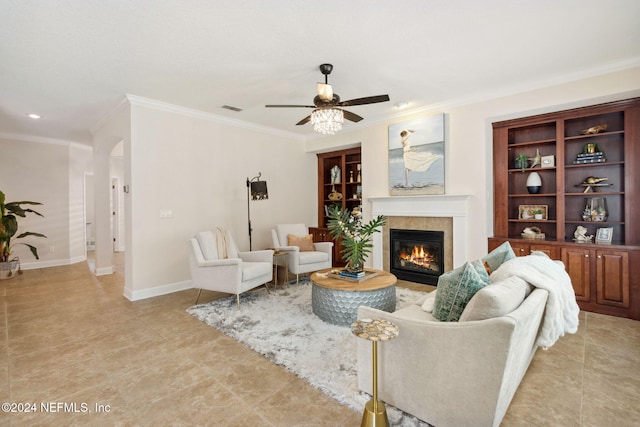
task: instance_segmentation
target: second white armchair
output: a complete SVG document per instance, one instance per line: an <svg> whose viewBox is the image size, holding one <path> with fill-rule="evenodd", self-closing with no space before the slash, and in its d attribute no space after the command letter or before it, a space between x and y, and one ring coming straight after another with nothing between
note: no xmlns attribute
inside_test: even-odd
<svg viewBox="0 0 640 427"><path fill-rule="evenodd" d="M332 254L333 242L319 242L313 243L310 237L308 227L304 224L278 224L272 231L272 237L274 248L288 253L288 268L290 272L296 275L297 282L300 274L308 273L332 267Z"/></svg>

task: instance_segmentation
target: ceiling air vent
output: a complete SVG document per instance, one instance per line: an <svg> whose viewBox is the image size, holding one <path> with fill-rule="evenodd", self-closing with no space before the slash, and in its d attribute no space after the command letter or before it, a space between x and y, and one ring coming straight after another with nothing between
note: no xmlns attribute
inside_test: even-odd
<svg viewBox="0 0 640 427"><path fill-rule="evenodd" d="M230 110L235 112L239 112L243 110L242 109L237 107L227 105L223 105L222 108Z"/></svg>

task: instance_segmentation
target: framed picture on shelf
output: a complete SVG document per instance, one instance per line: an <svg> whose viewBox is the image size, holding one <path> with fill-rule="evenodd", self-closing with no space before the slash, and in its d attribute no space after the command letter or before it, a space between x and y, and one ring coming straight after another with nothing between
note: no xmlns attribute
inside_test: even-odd
<svg viewBox="0 0 640 427"><path fill-rule="evenodd" d="M518 219L531 220L548 220L548 205L519 205L518 208L519 208Z"/></svg>
<svg viewBox="0 0 640 427"><path fill-rule="evenodd" d="M611 244L612 240L613 231L613 227L606 227L604 228L598 228L597 230L595 243L598 243Z"/></svg>
<svg viewBox="0 0 640 427"><path fill-rule="evenodd" d="M542 156L541 159L541 168L547 168L554 167L555 165L555 156L553 155L549 155L547 156Z"/></svg>

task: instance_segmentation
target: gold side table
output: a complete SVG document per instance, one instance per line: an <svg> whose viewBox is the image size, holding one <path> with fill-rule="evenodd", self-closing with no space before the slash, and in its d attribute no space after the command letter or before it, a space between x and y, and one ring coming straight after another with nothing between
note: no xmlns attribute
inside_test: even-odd
<svg viewBox="0 0 640 427"><path fill-rule="evenodd" d="M372 388L373 394L372 399L366 403L361 424L361 427L385 427L389 426L389 421L387 416L386 409L383 402L378 400L377 391L377 343L380 341L388 341L398 336L399 332L398 326L389 321L381 319L359 319L351 325L351 330L353 334L360 338L372 341L372 375L373 381Z"/></svg>

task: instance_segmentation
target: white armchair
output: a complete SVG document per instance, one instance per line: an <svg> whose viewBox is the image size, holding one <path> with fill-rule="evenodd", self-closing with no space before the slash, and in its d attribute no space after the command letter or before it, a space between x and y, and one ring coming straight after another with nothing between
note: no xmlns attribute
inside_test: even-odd
<svg viewBox="0 0 640 427"><path fill-rule="evenodd" d="M196 305L202 289L235 294L238 308L240 303L239 295L248 290L255 288L272 280L273 274L273 250L264 250L248 252L239 252L229 232L220 232L216 235L210 231L204 231L197 234L188 241L188 247L191 275L194 288L200 288L196 301Z"/></svg>
<svg viewBox="0 0 640 427"><path fill-rule="evenodd" d="M333 242L319 242L313 243L313 250L301 250L300 246L289 245L289 234L300 238L309 236L308 228L303 224L278 224L272 231L272 238L274 248L288 253L288 271L296 275L296 281L299 281L299 274L309 273L315 271L332 267L332 254Z"/></svg>

